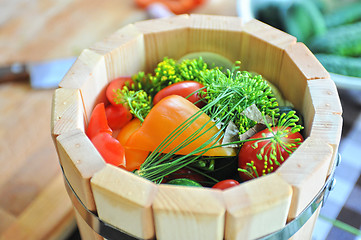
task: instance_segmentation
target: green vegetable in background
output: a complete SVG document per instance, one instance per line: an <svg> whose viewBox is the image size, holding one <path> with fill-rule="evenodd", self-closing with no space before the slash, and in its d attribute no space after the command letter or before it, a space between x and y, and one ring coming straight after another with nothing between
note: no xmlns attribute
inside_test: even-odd
<svg viewBox="0 0 361 240"><path fill-rule="evenodd" d="M361 20L361 2L355 2L357 3L350 4L340 9L337 9L325 15L325 19L326 25L329 28L337 27L338 26L353 23Z"/></svg>
<svg viewBox="0 0 361 240"><path fill-rule="evenodd" d="M345 75L357 77L361 77L361 58L348 57L335 55L325 54L314 54L321 63L329 72Z"/></svg>
<svg viewBox="0 0 361 240"><path fill-rule="evenodd" d="M305 0L301 1L296 1L287 9L286 14L284 21L286 31L297 38L298 41L303 42L308 42L311 37L316 36L323 35L327 30L325 22L321 12L313 2L309 0Z"/></svg>
<svg viewBox="0 0 361 240"><path fill-rule="evenodd" d="M312 40L308 46L313 52L320 53L325 53L338 55L345 56L361 56L361 22L357 22L357 23L346 25L331 29L328 32L321 36L316 37Z"/></svg>

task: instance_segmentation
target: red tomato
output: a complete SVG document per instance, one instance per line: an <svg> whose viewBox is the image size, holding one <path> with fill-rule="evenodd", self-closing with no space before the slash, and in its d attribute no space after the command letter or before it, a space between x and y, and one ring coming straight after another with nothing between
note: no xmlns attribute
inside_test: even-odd
<svg viewBox="0 0 361 240"><path fill-rule="evenodd" d="M222 190L230 188L236 186L240 184L238 181L231 179L227 179L222 181L221 181L215 184L212 188L220 189Z"/></svg>
<svg viewBox="0 0 361 240"><path fill-rule="evenodd" d="M116 105L109 104L105 109L105 111L108 122L109 125L112 130L117 130L121 128L125 125L132 119L132 115L128 109L122 105Z"/></svg>
<svg viewBox="0 0 361 240"><path fill-rule="evenodd" d="M194 92L204 87L201 83L193 81L182 81L184 82L180 82L172 84L161 90L156 94L153 100L153 105L157 104L159 101L167 96L173 95L177 95L181 96L185 98L191 94L194 93L188 98L187 99L191 102L195 104L200 108L204 106L207 103L203 102L206 100L201 101L201 96L200 98L199 94ZM206 92L205 88L203 91Z"/></svg>
<svg viewBox="0 0 361 240"><path fill-rule="evenodd" d="M142 164L149 154L149 151L145 151L133 149L128 149L130 148L125 147L125 150L126 166L122 167L128 171L132 171L136 169L139 169L140 165ZM128 139L134 132L140 128L141 124L140 120L137 118L135 118L125 125L120 131L117 137L117 139L124 147Z"/></svg>
<svg viewBox="0 0 361 240"><path fill-rule="evenodd" d="M117 139L113 138L110 134L105 132L101 132L94 136L91 140L93 144L107 163L117 166L125 166L126 162L125 161L125 154L123 146L121 145Z"/></svg>
<svg viewBox="0 0 361 240"><path fill-rule="evenodd" d="M98 103L95 107L92 112L88 126L86 130L86 132L87 136L91 139L99 133L101 132L105 132L112 135L112 131L108 124L106 115L104 105L103 103Z"/></svg>
<svg viewBox="0 0 361 240"><path fill-rule="evenodd" d="M246 170L249 174L240 171L240 177L244 180L249 180L253 178L259 177L275 171L289 156L289 152L294 152L299 145L295 144L295 146L290 146L290 144L299 143L303 141L303 137L299 132L293 133L290 132L291 128L287 127L272 127L272 132L268 129L263 130L257 133L250 138L251 139L270 137L270 139L258 140L246 142L243 145L240 150L238 158L239 160L239 168ZM271 153L274 148L274 151L276 160L271 158ZM257 154L263 155L262 159L257 158ZM254 144L257 142L257 145Z"/></svg>
<svg viewBox="0 0 361 240"><path fill-rule="evenodd" d="M106 89L106 96L110 103L113 105L117 106L119 104L116 104L114 100L115 96L115 91L118 89L122 89L125 85L126 82L128 82L131 84L133 84L131 77L120 77L115 79L110 82Z"/></svg>

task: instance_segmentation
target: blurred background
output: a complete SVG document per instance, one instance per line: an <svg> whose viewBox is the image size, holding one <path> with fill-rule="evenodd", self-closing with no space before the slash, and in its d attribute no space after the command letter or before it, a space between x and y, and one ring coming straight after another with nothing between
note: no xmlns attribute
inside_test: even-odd
<svg viewBox="0 0 361 240"><path fill-rule="evenodd" d="M186 9L171 9L159 5L145 6L141 0L0 0L0 179L0 239L64 239L71 240L80 239L75 222L70 201L65 190L56 152L50 134L51 100L54 86L44 81L52 74L58 77L52 81L59 81L81 51L125 25L136 21L182 13L198 13L237 16L247 19L255 18L296 36L299 41L305 43L330 73L338 88L344 112L344 123L341 143L339 151L342 157L341 165L336 168L336 186L330 195L315 226L313 240L334 239L354 239L361 240L361 114L361 1L351 0L213 0L194 0L194 4Z"/></svg>

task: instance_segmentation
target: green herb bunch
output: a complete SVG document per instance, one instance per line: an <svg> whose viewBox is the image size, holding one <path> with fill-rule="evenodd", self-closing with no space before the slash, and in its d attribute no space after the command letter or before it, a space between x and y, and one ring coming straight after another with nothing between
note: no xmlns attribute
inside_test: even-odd
<svg viewBox="0 0 361 240"><path fill-rule="evenodd" d="M187 58L180 63L178 63L173 59L165 57L162 62L159 63L155 69L153 74L150 73L146 74L144 72L140 72L132 77L134 84L133 86L134 90L143 90L148 93L153 98L157 92L166 87L172 84L179 82L188 80L199 81L199 77L201 72L207 69L207 65L202 58L189 60Z"/></svg>
<svg viewBox="0 0 361 240"><path fill-rule="evenodd" d="M129 107L131 113L136 117L142 122L143 122L145 118L148 114L150 111L152 107L152 99L144 90L140 90L136 91L135 90L131 90L126 86L125 85L123 89L117 89L116 92L116 96L114 100L116 104L121 104Z"/></svg>
<svg viewBox="0 0 361 240"><path fill-rule="evenodd" d="M122 104L126 103L129 107L132 114L143 122L152 107L152 100L156 93L168 86L175 83L188 80L201 81L200 74L207 69L207 65L202 58L189 60L187 58L180 63L178 63L173 59L165 57L163 61L158 64L154 71L153 75L149 73L140 72L132 77L133 83L131 86L127 86L122 89L118 89L116 92L115 102L118 104Z"/></svg>
<svg viewBox="0 0 361 240"><path fill-rule="evenodd" d="M236 66L232 71L228 70L226 74L218 69L213 69L202 72L201 76L205 86L207 87L207 94L204 96L209 103L216 100L219 101L216 105L217 108L226 106L225 114L231 110L236 103L239 106L231 114L232 121L236 124L239 129L241 134L245 132L257 123L241 113L254 103L263 115L278 115L278 103L270 87L264 79L259 75L255 75L245 71L239 71ZM218 96L225 91L229 92L228 97L219 100ZM215 108L211 108L207 114L212 116Z"/></svg>

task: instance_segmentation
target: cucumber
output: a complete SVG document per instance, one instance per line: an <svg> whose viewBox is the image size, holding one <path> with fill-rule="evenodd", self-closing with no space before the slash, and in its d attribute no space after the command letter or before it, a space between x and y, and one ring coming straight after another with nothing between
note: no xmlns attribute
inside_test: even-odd
<svg viewBox="0 0 361 240"><path fill-rule="evenodd" d="M361 56L361 22L357 22L352 24L340 26L340 27L330 29L329 31L321 36L316 37L307 45L311 50L316 53L325 53L338 55L343 56Z"/></svg>
<svg viewBox="0 0 361 240"><path fill-rule="evenodd" d="M322 14L319 8L315 5L313 1L307 0L301 1L296 1L287 9L286 15L284 19L286 32L296 37L298 41L303 42L307 42L310 38L314 36L318 36L324 34L327 30L325 22Z"/></svg>
<svg viewBox="0 0 361 240"><path fill-rule="evenodd" d="M197 182L190 179L184 178L180 178L178 179L174 179L168 182L167 184L175 185L190 186L198 187L202 187L202 185Z"/></svg>
<svg viewBox="0 0 361 240"><path fill-rule="evenodd" d="M325 15L325 21L327 28L331 28L342 25L353 23L361 20L361 2L356 2L352 4L350 4Z"/></svg>
<svg viewBox="0 0 361 240"><path fill-rule="evenodd" d="M316 57L326 69L326 70L330 72L348 76L361 77L361 58L357 58L340 56L335 55L323 54L315 54Z"/></svg>

